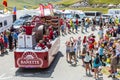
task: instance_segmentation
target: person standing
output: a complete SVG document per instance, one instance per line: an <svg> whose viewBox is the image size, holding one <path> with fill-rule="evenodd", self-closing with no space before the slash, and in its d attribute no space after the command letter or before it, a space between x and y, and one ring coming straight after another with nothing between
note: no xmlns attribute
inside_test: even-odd
<svg viewBox="0 0 120 80"><path fill-rule="evenodd" d="M96 55L93 61L94 74L94 78L97 79L98 77L98 71L99 73L98 69L100 65L101 67L101 63L99 58L99 54L97 52Z"/></svg>
<svg viewBox="0 0 120 80"><path fill-rule="evenodd" d="M9 50L12 51L13 49L13 39L12 32L10 32L10 34L8 36L9 46Z"/></svg>
<svg viewBox="0 0 120 80"><path fill-rule="evenodd" d="M16 50L17 44L18 36L16 32L13 32L13 38L14 42L13 40L14 44L14 46Z"/></svg>
<svg viewBox="0 0 120 80"><path fill-rule="evenodd" d="M74 24L71 18L70 20L70 25L72 29L73 34L74 32Z"/></svg>
<svg viewBox="0 0 120 80"><path fill-rule="evenodd" d="M60 22L60 23L62 35L64 35L64 21L61 17Z"/></svg>
<svg viewBox="0 0 120 80"><path fill-rule="evenodd" d="M67 62L71 62L69 61L70 57L70 41L66 41L65 46L66 44L66 58Z"/></svg>
<svg viewBox="0 0 120 80"><path fill-rule="evenodd" d="M8 44L8 38L6 34L4 34L4 52L7 52Z"/></svg>
<svg viewBox="0 0 120 80"><path fill-rule="evenodd" d="M91 56L87 50L87 52L84 59L85 66L86 74L87 76L87 72L89 69L89 75L90 73L90 68L89 64L90 66Z"/></svg>
<svg viewBox="0 0 120 80"><path fill-rule="evenodd" d="M1 54L3 54L4 50L4 40L2 34L0 34L0 42Z"/></svg>
<svg viewBox="0 0 120 80"><path fill-rule="evenodd" d="M75 45L74 38L72 36L70 39L70 63L72 58L73 58L75 65L74 63L75 67L77 63L76 59L75 50Z"/></svg>
<svg viewBox="0 0 120 80"><path fill-rule="evenodd" d="M116 31L117 33L117 37L120 38L120 24L118 24L118 27Z"/></svg>
<svg viewBox="0 0 120 80"><path fill-rule="evenodd" d="M83 41L83 46L86 47L87 47L87 38L88 37L84 36Z"/></svg>
<svg viewBox="0 0 120 80"><path fill-rule="evenodd" d="M77 45L77 52L76 50L77 54L76 54L78 58L79 56L80 58L81 50L81 37L78 37L78 39L76 43Z"/></svg>
<svg viewBox="0 0 120 80"><path fill-rule="evenodd" d="M99 22L100 27L103 27L103 18L101 16Z"/></svg>
<svg viewBox="0 0 120 80"><path fill-rule="evenodd" d="M100 60L102 63L102 58L104 55L103 50L104 52L104 47L102 45L101 43L101 45L98 49L98 52Z"/></svg>
<svg viewBox="0 0 120 80"><path fill-rule="evenodd" d="M88 20L86 20L85 23L85 31L88 32L87 29L89 27L88 23L89 25Z"/></svg>
<svg viewBox="0 0 120 80"><path fill-rule="evenodd" d="M66 25L68 29L68 33L70 34L71 30L70 29L70 25L68 19L66 22Z"/></svg>
<svg viewBox="0 0 120 80"><path fill-rule="evenodd" d="M77 17L75 23L75 28L77 34L79 22Z"/></svg>
<svg viewBox="0 0 120 80"><path fill-rule="evenodd" d="M104 33L103 32L103 28L101 26L98 32L99 40L103 38Z"/></svg>
<svg viewBox="0 0 120 80"><path fill-rule="evenodd" d="M83 30L85 26L85 18L82 19L81 28L81 33L84 33Z"/></svg>
<svg viewBox="0 0 120 80"><path fill-rule="evenodd" d="M117 70L117 58L115 50L113 50L112 53L110 66L111 68L111 73L110 71L111 74L107 77L111 77L115 78L115 74Z"/></svg>
<svg viewBox="0 0 120 80"><path fill-rule="evenodd" d="M95 17L91 20L93 20L93 26L91 30L93 31L97 28L95 27L96 25L96 17Z"/></svg>
<svg viewBox="0 0 120 80"><path fill-rule="evenodd" d="M65 17L63 21L65 22L63 22L64 26L64 34L68 34L66 32L66 25L67 27L66 23L66 19Z"/></svg>

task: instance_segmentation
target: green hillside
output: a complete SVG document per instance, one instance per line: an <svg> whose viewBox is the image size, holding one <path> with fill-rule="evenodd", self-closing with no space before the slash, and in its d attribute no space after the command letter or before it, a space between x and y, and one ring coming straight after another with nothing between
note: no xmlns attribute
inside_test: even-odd
<svg viewBox="0 0 120 80"><path fill-rule="evenodd" d="M60 1L59 1L55 4L61 4L65 6L68 6L81 1L83 0L62 0Z"/></svg>
<svg viewBox="0 0 120 80"><path fill-rule="evenodd" d="M120 0L89 0L89 3L92 4L119 4L120 2Z"/></svg>
<svg viewBox="0 0 120 80"><path fill-rule="evenodd" d="M49 3L52 2L61 1L59 0L8 0L8 9L12 9L15 5L17 8L18 9L23 9L24 6L27 6L25 7L29 9L32 8L37 8L38 7L40 3L45 4L49 2ZM0 0L1 5L0 3L0 9L3 9L2 0Z"/></svg>
<svg viewBox="0 0 120 80"><path fill-rule="evenodd" d="M40 3L45 4L49 3L47 2L55 4L63 5L66 6L62 9L67 8L69 8L67 7L75 3L83 1L84 0L8 0L8 9L11 11L15 5L17 8L18 9L23 9L24 6L26 6L26 8L31 9L31 8L35 8L39 7L39 5ZM87 1L91 4L119 4L120 2L120 0L89 0ZM83 7L82 8L78 8L78 9L85 10L94 10L92 11L96 10L101 11L104 13L106 13L108 9L106 8L96 8L88 7L90 8ZM0 0L0 10L3 9L2 0Z"/></svg>
<svg viewBox="0 0 120 80"><path fill-rule="evenodd" d="M89 0L87 1L91 4L119 4L120 2L120 0ZM62 1L55 3L57 4L61 4L65 6L68 6L77 2L83 1L85 0L62 0Z"/></svg>

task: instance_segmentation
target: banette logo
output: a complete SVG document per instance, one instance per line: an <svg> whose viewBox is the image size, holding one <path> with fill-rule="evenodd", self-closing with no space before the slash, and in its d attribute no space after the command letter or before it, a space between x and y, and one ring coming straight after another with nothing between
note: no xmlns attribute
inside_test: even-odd
<svg viewBox="0 0 120 80"><path fill-rule="evenodd" d="M38 67L42 67L43 63L43 60L40 58L38 58L35 52L24 52L21 58L18 58L17 63L19 67L32 67L30 68Z"/></svg>

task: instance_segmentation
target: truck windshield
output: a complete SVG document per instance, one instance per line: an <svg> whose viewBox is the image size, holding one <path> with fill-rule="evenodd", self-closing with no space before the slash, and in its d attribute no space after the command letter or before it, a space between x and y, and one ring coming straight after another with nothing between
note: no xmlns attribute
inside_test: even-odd
<svg viewBox="0 0 120 80"><path fill-rule="evenodd" d="M89 13L85 12L85 15L88 16L95 16L95 13L91 13L87 12Z"/></svg>

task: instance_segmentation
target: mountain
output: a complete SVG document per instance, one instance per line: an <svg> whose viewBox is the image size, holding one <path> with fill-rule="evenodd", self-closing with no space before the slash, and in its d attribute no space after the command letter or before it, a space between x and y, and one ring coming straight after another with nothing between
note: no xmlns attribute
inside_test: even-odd
<svg viewBox="0 0 120 80"><path fill-rule="evenodd" d="M84 0L62 0L55 3L58 4L66 6L72 5L72 4L83 1Z"/></svg>
<svg viewBox="0 0 120 80"><path fill-rule="evenodd" d="M88 0L90 4L119 4L120 2L120 0Z"/></svg>
<svg viewBox="0 0 120 80"><path fill-rule="evenodd" d="M56 2L56 4L67 6L69 6L75 3L82 2L83 1L83 2L87 1L88 3L92 5L93 4L119 4L120 2L120 0L61 0L61 1Z"/></svg>

